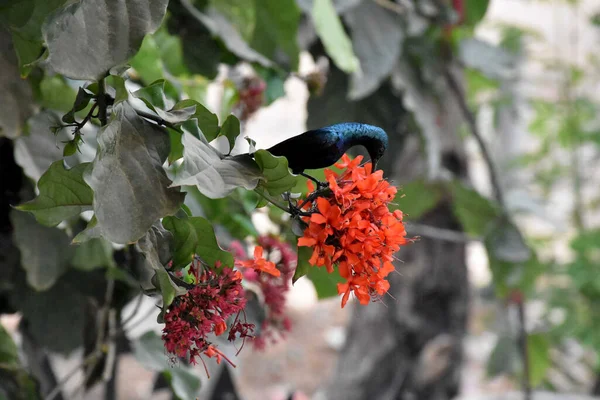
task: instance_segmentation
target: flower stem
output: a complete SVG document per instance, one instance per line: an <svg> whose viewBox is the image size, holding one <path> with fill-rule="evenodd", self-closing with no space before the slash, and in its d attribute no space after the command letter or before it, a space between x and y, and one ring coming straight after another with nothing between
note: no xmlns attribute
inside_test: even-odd
<svg viewBox="0 0 600 400"><path fill-rule="evenodd" d="M279 204L275 201L270 198L263 193L258 190L255 190L256 193L263 198L273 205L285 212L291 214L292 214L290 210Z"/></svg>

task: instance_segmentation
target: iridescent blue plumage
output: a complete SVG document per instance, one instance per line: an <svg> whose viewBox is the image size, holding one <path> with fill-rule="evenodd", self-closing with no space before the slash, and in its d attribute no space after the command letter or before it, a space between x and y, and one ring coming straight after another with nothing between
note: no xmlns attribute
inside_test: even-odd
<svg viewBox="0 0 600 400"><path fill-rule="evenodd" d="M342 155L352 147L360 145L366 148L375 167L387 147L388 141L387 135L383 129L367 124L346 122L308 131L286 140L268 149L273 155L286 157L290 167L294 173L300 173L306 169L316 169L330 166L340 159Z"/></svg>

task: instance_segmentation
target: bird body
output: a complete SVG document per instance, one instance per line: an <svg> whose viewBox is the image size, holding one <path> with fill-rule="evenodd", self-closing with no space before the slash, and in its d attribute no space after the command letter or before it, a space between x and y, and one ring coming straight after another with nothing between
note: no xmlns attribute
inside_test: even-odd
<svg viewBox="0 0 600 400"><path fill-rule="evenodd" d="M367 124L347 122L307 131L297 136L288 139L268 149L270 153L276 156L285 156L293 173L301 173L307 169L316 169L328 167L338 161L344 153L354 146L361 145L367 149L374 167L385 151L388 143L387 135L383 129Z"/></svg>

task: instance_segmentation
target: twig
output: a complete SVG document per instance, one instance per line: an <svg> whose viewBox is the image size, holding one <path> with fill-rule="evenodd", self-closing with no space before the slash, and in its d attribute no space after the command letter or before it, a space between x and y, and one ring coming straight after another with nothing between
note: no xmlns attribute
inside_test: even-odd
<svg viewBox="0 0 600 400"><path fill-rule="evenodd" d="M140 309L144 294L141 291L138 297L138 298L134 308L131 314L120 323L124 329L126 325L133 320L134 317L136 316Z"/></svg>
<svg viewBox="0 0 600 400"><path fill-rule="evenodd" d="M372 0L376 3L382 7L387 9L399 15L403 15L408 11L408 7L404 5L399 4L389 0Z"/></svg>
<svg viewBox="0 0 600 400"><path fill-rule="evenodd" d="M68 372L46 397L45 400L53 400L61 391L63 387L80 369L84 368L89 365L96 362L98 357L100 357L103 352L97 349L91 353L78 365Z"/></svg>
<svg viewBox="0 0 600 400"><path fill-rule="evenodd" d="M99 108L98 116L101 126L105 126L107 123L107 105L106 98L105 83L105 79L103 78L98 81L98 87L97 104Z"/></svg>
<svg viewBox="0 0 600 400"><path fill-rule="evenodd" d="M495 198L499 204L503 213L506 213L506 206L503 193L495 167L491 156L480 132L477 126L474 114L469 108L464 94L460 86L448 68L443 68L443 73L449 87L455 96L464 118L466 121L473 136L477 142L485 162L487 164L494 193Z"/></svg>
<svg viewBox="0 0 600 400"><path fill-rule="evenodd" d="M522 298L517 303L518 317L520 326L519 333L519 344L524 366L522 387L523 385L524 400L531 400L530 368L528 349L528 336L525 327L525 317L524 302Z"/></svg>
<svg viewBox="0 0 600 400"><path fill-rule="evenodd" d="M406 224L411 232L422 236L449 242L462 243L467 243L473 241L481 241L483 238L470 236L462 232L422 224L407 222Z"/></svg>
<svg viewBox="0 0 600 400"><path fill-rule="evenodd" d="M175 125L167 121L166 121L158 116L141 110L135 109L135 111L138 115L142 117L153 121L160 125L162 125L170 128L174 130L179 130Z"/></svg>
<svg viewBox="0 0 600 400"><path fill-rule="evenodd" d="M273 200L268 197L263 193L257 190L255 190L256 193L267 201L283 211L287 213L291 214L291 211L283 206L277 203Z"/></svg>

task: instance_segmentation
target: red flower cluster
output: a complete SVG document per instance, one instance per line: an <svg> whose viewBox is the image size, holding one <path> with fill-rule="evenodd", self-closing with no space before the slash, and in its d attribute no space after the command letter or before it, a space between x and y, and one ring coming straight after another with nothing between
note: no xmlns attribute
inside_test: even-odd
<svg viewBox="0 0 600 400"><path fill-rule="evenodd" d="M308 225L298 242L298 246L308 246L314 248L309 263L315 266L325 266L329 273L333 272L333 264L338 263L340 274L347 282L338 284L338 293L343 294L342 307L346 305L350 293L354 292L361 304L368 304L372 296L381 296L389 290L389 282L384 278L395 269L392 262L394 253L407 243L406 232L402 221L403 215L400 209L390 213L388 206L397 193L397 189L386 181L381 170L373 172L371 162L360 167L361 156L352 160L344 154L342 162L335 165L345 171L339 175L330 170L325 170L325 175L332 194L328 197L318 197L314 200L306 201L302 208L313 213L302 218ZM314 187L309 180L309 190L314 192Z"/></svg>
<svg viewBox="0 0 600 400"><path fill-rule="evenodd" d="M288 244L272 236L262 236L258 238L258 243L261 247L260 253L262 258L262 250L266 251L270 259L276 260L276 270L281 274L273 274L269 271L257 269L245 269L243 273L244 279L257 285L260 289L264 297L264 303L266 307L266 318L262 324L260 334L254 337L252 342L255 348L264 349L268 339L275 342L281 333L290 329L290 321L285 315L286 292L290 290L290 282L298 257ZM245 252L240 242L233 242L232 249L238 258L246 258ZM253 261L244 261L237 264L243 263L250 266Z"/></svg>
<svg viewBox="0 0 600 400"><path fill-rule="evenodd" d="M241 273L225 267L219 274L211 269L203 267L199 261L194 260L190 268L190 273L195 277L195 286L184 295L176 297L164 314L165 325L162 336L166 350L175 357L185 357L188 352L191 364L196 364L199 358L203 363L202 354L210 358L215 357L219 364L223 358L233 365L234 364L207 339L207 335L213 333L218 336L227 331L227 319L235 314L235 319L229 330L228 340L233 341L238 335L243 338L250 337L255 326L239 320L246 303L245 294L241 284Z"/></svg>

